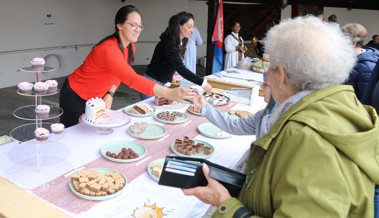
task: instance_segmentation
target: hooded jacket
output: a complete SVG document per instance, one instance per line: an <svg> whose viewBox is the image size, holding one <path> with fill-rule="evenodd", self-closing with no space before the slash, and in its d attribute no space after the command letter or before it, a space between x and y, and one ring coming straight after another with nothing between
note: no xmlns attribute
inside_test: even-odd
<svg viewBox="0 0 379 218"><path fill-rule="evenodd" d="M230 198L218 207L214 217L263 217L267 218L276 217L292 217L311 218L315 217L350 218L372 218L374 210L374 183L379 183L379 134L378 117L372 107L362 105L356 97L351 87L342 85L330 87L316 91L303 98L282 115L272 128L270 132L253 143L251 149L248 164L246 168L247 179L238 199Z"/></svg>
<svg viewBox="0 0 379 218"><path fill-rule="evenodd" d="M370 78L372 72L376 64L376 63L379 59L379 51L375 49L371 48L365 48L366 51L362 53L357 56L358 59L356 64L352 71L350 73L348 79L345 83L345 84L350 85L352 85L358 98L361 102Z"/></svg>

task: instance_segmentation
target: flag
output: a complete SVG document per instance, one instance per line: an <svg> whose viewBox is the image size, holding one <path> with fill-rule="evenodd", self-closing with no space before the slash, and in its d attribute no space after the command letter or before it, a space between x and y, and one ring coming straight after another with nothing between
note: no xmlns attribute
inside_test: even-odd
<svg viewBox="0 0 379 218"><path fill-rule="evenodd" d="M222 0L219 0L219 4L214 30L212 36L212 42L214 46L213 62L212 69L212 73L215 73L223 70L223 60L224 56L223 53L224 25L223 6L223 4Z"/></svg>

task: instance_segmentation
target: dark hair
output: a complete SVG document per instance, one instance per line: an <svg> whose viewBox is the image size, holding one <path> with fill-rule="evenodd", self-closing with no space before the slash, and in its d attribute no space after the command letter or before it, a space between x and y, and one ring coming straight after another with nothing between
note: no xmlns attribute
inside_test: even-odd
<svg viewBox="0 0 379 218"><path fill-rule="evenodd" d="M372 40L376 40L374 39L379 35L373 35L372 38Z"/></svg>
<svg viewBox="0 0 379 218"><path fill-rule="evenodd" d="M317 17L323 15L323 12L320 10L315 10L313 13L313 15Z"/></svg>
<svg viewBox="0 0 379 218"><path fill-rule="evenodd" d="M329 22L337 22L337 16L333 14L329 16L328 19Z"/></svg>
<svg viewBox="0 0 379 218"><path fill-rule="evenodd" d="M117 26L117 24L124 24L127 19L129 14L135 12L137 12L140 16L141 14L139 11L135 6L131 5L127 5L122 7L117 11L115 18L115 32L112 34L104 38L99 42L95 45L98 45L111 38L115 37L117 40L119 48L121 50L122 54L124 50ZM128 63L130 64L134 62L134 54L133 50L131 42L128 46Z"/></svg>
<svg viewBox="0 0 379 218"><path fill-rule="evenodd" d="M160 39L163 40L173 40L179 49L180 51L180 55L183 59L186 48L186 46L188 42L188 38L184 38L182 42L182 44L180 40L180 26L184 25L186 23L191 19L195 20L194 19L194 16L190 13L183 11L173 16L169 19L169 23L168 26L164 32L160 35Z"/></svg>

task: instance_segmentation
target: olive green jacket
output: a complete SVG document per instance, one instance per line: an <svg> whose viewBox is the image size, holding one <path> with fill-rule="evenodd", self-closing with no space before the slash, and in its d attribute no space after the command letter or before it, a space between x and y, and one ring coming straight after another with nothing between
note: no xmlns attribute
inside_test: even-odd
<svg viewBox="0 0 379 218"><path fill-rule="evenodd" d="M306 218L318 217L323 218L372 218L374 210L374 183L379 183L379 134L378 117L372 107L362 105L355 96L354 90L349 86L340 85L331 87L316 91L306 96L294 105L280 117L267 135L253 142L246 171L248 175L245 186L241 192L239 198L230 198L218 207L214 217L236 217L262 217L269 218L273 217ZM235 216L237 209L242 216Z"/></svg>

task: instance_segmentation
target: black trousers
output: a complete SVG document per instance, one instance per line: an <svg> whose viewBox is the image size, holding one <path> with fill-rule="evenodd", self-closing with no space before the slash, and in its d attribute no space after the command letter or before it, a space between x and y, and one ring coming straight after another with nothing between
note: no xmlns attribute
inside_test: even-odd
<svg viewBox="0 0 379 218"><path fill-rule="evenodd" d="M83 99L73 91L70 87L67 79L66 79L62 87L60 92L59 105L62 110L63 108L63 113L61 117L60 118L60 122L66 126L64 127L69 127L78 124L80 116L85 112L85 105L86 101Z"/></svg>

